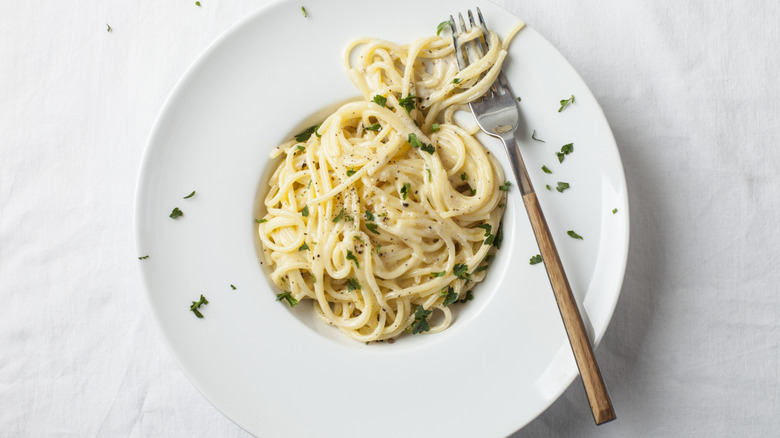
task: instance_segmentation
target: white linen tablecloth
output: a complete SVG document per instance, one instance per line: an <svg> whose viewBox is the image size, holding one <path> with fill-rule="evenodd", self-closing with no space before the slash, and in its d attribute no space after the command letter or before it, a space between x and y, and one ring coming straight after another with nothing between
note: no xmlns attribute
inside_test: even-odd
<svg viewBox="0 0 780 438"><path fill-rule="evenodd" d="M600 0L589 2L527 0L499 2L551 40L580 72L602 105L619 145L629 186L631 217L631 246L626 277L618 307L597 355L618 413L618 421L595 427L579 379L551 408L513 437L776 436L780 433L780 145L780 4L776 1L674 1ZM249 435L212 407L183 376L162 344L146 304L137 267L132 224L134 188L141 156L155 117L176 80L212 40L266 1L167 1L6 1L0 2L0 378L0 437L95 436L235 437ZM300 3L313 12L328 4L313 0Z"/></svg>

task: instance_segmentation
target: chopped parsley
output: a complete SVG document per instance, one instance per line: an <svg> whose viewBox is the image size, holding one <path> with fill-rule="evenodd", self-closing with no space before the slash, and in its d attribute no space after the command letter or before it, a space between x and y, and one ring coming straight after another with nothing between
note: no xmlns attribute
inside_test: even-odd
<svg viewBox="0 0 780 438"><path fill-rule="evenodd" d="M360 268L358 260L354 254L349 250L347 250L346 260L351 260L355 263L356 267L356 268Z"/></svg>
<svg viewBox="0 0 780 438"><path fill-rule="evenodd" d="M382 127L381 124L377 123L376 123L369 126L365 127L365 130L369 131L373 131L377 132L381 131Z"/></svg>
<svg viewBox="0 0 780 438"><path fill-rule="evenodd" d="M298 251L300 252L301 251L308 250L310 249L306 242L305 242L299 247Z"/></svg>
<svg viewBox="0 0 780 438"><path fill-rule="evenodd" d="M550 169L545 165L544 166L543 164L542 169L545 173L550 174L552 173Z"/></svg>
<svg viewBox="0 0 780 438"><path fill-rule="evenodd" d="M373 102L383 107L386 107L387 99L386 97L379 95L375 95L373 98Z"/></svg>
<svg viewBox="0 0 780 438"><path fill-rule="evenodd" d="M106 23L107 28L107 32L111 32L112 30L111 26Z"/></svg>
<svg viewBox="0 0 780 438"><path fill-rule="evenodd" d="M343 218L345 209L346 208L342 208L338 215L332 220L332 222L337 223Z"/></svg>
<svg viewBox="0 0 780 438"><path fill-rule="evenodd" d="M449 27L450 26L450 22L448 21L442 21L437 27L437 36L439 36L442 31L443 31L445 27Z"/></svg>
<svg viewBox="0 0 780 438"><path fill-rule="evenodd" d="M302 14L305 18L308 17L307 12L305 8L305 7L302 6L301 8Z"/></svg>
<svg viewBox="0 0 780 438"><path fill-rule="evenodd" d="M571 154L573 151L573 143L568 143L570 144L563 145L561 148L561 152L567 155Z"/></svg>
<svg viewBox="0 0 780 438"><path fill-rule="evenodd" d="M195 4L196 6L201 7L201 5L200 1L196 1Z"/></svg>
<svg viewBox="0 0 780 438"><path fill-rule="evenodd" d="M493 244L499 250L502 243L503 237L502 223L500 223L497 231L495 237Z"/></svg>
<svg viewBox="0 0 780 438"><path fill-rule="evenodd" d="M485 237L489 236L491 234L492 226L489 224L481 224L477 226L477 228L481 228L485 230Z"/></svg>
<svg viewBox="0 0 780 438"><path fill-rule="evenodd" d="M296 149L299 151L305 151L306 149L304 145L296 145Z"/></svg>
<svg viewBox="0 0 780 438"><path fill-rule="evenodd" d="M430 132L436 132L440 130L440 124L436 123L435 123L431 125L431 126Z"/></svg>
<svg viewBox="0 0 780 438"><path fill-rule="evenodd" d="M174 208L169 216L169 217L173 219L177 219L179 217L183 216L183 212L177 207L175 208Z"/></svg>
<svg viewBox="0 0 780 438"><path fill-rule="evenodd" d="M542 256L538 254L530 258L530 265L534 265L542 262Z"/></svg>
<svg viewBox="0 0 780 438"><path fill-rule="evenodd" d="M399 105L406 110L407 113L410 113L411 110L415 108L417 102L421 100L421 99L415 96L410 94L410 95L406 97L399 100Z"/></svg>
<svg viewBox="0 0 780 438"><path fill-rule="evenodd" d="M410 133L408 136L408 141L410 145L414 148L418 148L424 145L421 143L415 133Z"/></svg>
<svg viewBox="0 0 780 438"><path fill-rule="evenodd" d="M467 173L463 172L460 176L461 180L464 181L468 180L468 177Z"/></svg>
<svg viewBox="0 0 780 438"><path fill-rule="evenodd" d="M540 139L536 137L536 131L534 130L532 134L532 139L536 141L542 142L544 143L545 141Z"/></svg>
<svg viewBox="0 0 780 438"><path fill-rule="evenodd" d="M373 221L375 220L375 216L368 210L366 210L365 215L366 220L369 221Z"/></svg>
<svg viewBox="0 0 780 438"><path fill-rule="evenodd" d="M466 293L466 296L462 299L457 301L457 303L465 303L465 302L473 300L473 292L474 291L470 290Z"/></svg>
<svg viewBox="0 0 780 438"><path fill-rule="evenodd" d="M571 237L577 239L584 240L582 236L578 235L577 233L572 230L570 230L566 233Z"/></svg>
<svg viewBox="0 0 780 438"><path fill-rule="evenodd" d="M569 188L570 188L570 184L566 182L558 182L556 189L558 191L562 193L565 190Z"/></svg>
<svg viewBox="0 0 780 438"><path fill-rule="evenodd" d="M366 223L365 226L368 230L375 234L380 234L380 232L378 230L378 225L375 223Z"/></svg>
<svg viewBox="0 0 780 438"><path fill-rule="evenodd" d="M519 103L521 101L521 97L518 97L516 98Z"/></svg>
<svg viewBox="0 0 780 438"><path fill-rule="evenodd" d="M349 177L350 177L356 173L356 172L353 168L349 168L346 173L346 176Z"/></svg>
<svg viewBox="0 0 780 438"><path fill-rule="evenodd" d="M613 214L616 214L618 211L617 207L616 209L615 207L612 211Z"/></svg>
<svg viewBox="0 0 780 438"><path fill-rule="evenodd" d="M203 305L210 303L207 300L201 293L199 301L193 301L191 307L190 305L190 310L194 313L196 317L201 318L203 318L203 314L198 310L202 304Z"/></svg>
<svg viewBox="0 0 780 438"><path fill-rule="evenodd" d="M137 258L140 260L144 260L149 258L149 255L144 255L146 256L141 256Z"/></svg>
<svg viewBox="0 0 780 438"><path fill-rule="evenodd" d="M411 333L414 334L430 331L430 327L428 323L426 318L433 312L429 310L425 310L423 306L419 305L415 310L414 314L415 318L411 326Z"/></svg>
<svg viewBox="0 0 780 438"><path fill-rule="evenodd" d="M188 199L193 197L196 193L196 191L192 191L190 194L182 198L184 199Z"/></svg>
<svg viewBox="0 0 780 438"><path fill-rule="evenodd" d="M298 134L296 134L295 139L298 142L304 142L308 140L311 136L313 134L314 134L319 125L315 125L306 129Z"/></svg>
<svg viewBox="0 0 780 438"><path fill-rule="evenodd" d="M455 264L453 267L453 274L460 279L466 279L470 276L467 274L468 266L469 265L463 264Z"/></svg>
<svg viewBox="0 0 780 438"><path fill-rule="evenodd" d="M511 182L509 181L505 181L505 183L499 186L499 190L508 192L511 185Z"/></svg>
<svg viewBox="0 0 780 438"><path fill-rule="evenodd" d="M402 200L406 200L410 192L411 188L411 184L409 182L405 182L407 183L404 183L400 190L400 194L402 195Z"/></svg>
<svg viewBox="0 0 780 438"><path fill-rule="evenodd" d="M454 288L450 286L451 287L446 287L441 290L440 293L441 296L445 297L445 298L442 304L445 308L446 307L453 303L457 301L458 295L454 290Z"/></svg>
<svg viewBox="0 0 780 438"><path fill-rule="evenodd" d="M432 155L435 151L435 147L431 144L425 145L427 144L423 144L420 149Z"/></svg>
<svg viewBox="0 0 780 438"><path fill-rule="evenodd" d="M307 204L301 211L301 215L304 217L308 217L309 215L309 209Z"/></svg>
<svg viewBox="0 0 780 438"><path fill-rule="evenodd" d="M256 219L256 223L260 224L268 222L268 220L263 218L264 219Z"/></svg>
<svg viewBox="0 0 780 438"><path fill-rule="evenodd" d="M494 243L496 236L497 235L490 234L486 234L486 238L483 243L483 245L490 245Z"/></svg>
<svg viewBox="0 0 780 438"><path fill-rule="evenodd" d="M475 273L484 271L488 269L488 265L484 265L479 267L474 271Z"/></svg>
<svg viewBox="0 0 780 438"><path fill-rule="evenodd" d="M432 277L441 277L445 275L446 273L446 271L442 271L438 272L431 272L430 275Z"/></svg>
<svg viewBox="0 0 780 438"><path fill-rule="evenodd" d="M549 191L550 191L552 190L550 186L551 185L546 185L546 189Z"/></svg>
<svg viewBox="0 0 780 438"><path fill-rule="evenodd" d="M292 308L293 308L298 304L298 300L293 297L292 296L291 292L287 291L280 294L276 294L276 301L286 300L290 306Z"/></svg>
<svg viewBox="0 0 780 438"><path fill-rule="evenodd" d="M355 279L354 278L350 278L347 282L347 287L349 292L351 292L355 290L361 290L361 286L359 282Z"/></svg>
<svg viewBox="0 0 780 438"><path fill-rule="evenodd" d="M428 182L431 182L432 180L431 171L430 169L426 167L425 171L426 170L428 174Z"/></svg>
<svg viewBox="0 0 780 438"><path fill-rule="evenodd" d="M462 80L461 78L457 78L457 77L452 80L453 85L454 84L459 84Z"/></svg>
<svg viewBox="0 0 780 438"><path fill-rule="evenodd" d="M236 286L235 286L232 284L230 284L230 286L232 290L236 290L237 289Z"/></svg>
<svg viewBox="0 0 780 438"><path fill-rule="evenodd" d="M561 105L558 111L559 113L566 107L570 104L574 103L575 99L576 98L572 95L569 99L563 100L560 101L560 105Z"/></svg>

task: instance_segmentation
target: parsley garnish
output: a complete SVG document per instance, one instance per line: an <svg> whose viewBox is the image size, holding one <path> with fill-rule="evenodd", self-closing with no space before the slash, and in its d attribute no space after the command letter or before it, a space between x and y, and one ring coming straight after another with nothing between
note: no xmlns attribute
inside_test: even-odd
<svg viewBox="0 0 780 438"><path fill-rule="evenodd" d="M111 26L106 23L107 28L107 32L111 32L112 30Z"/></svg>
<svg viewBox="0 0 780 438"><path fill-rule="evenodd" d="M446 273L446 271L443 271L439 272L431 272L430 275L432 277L441 277L445 275Z"/></svg>
<svg viewBox="0 0 780 438"><path fill-rule="evenodd" d="M545 141L538 138L536 138L536 134L535 129L532 134L532 139L536 141L542 142L546 142Z"/></svg>
<svg viewBox="0 0 780 438"><path fill-rule="evenodd" d="M616 209L615 207L612 211L613 214L616 214L618 211L617 207Z"/></svg>
<svg viewBox="0 0 780 438"><path fill-rule="evenodd" d="M263 218L264 219L256 219L256 223L261 224L267 222L268 222L268 220Z"/></svg>
<svg viewBox="0 0 780 438"><path fill-rule="evenodd" d="M193 197L196 193L196 191L191 192L189 195L188 195L182 198L184 199L188 199Z"/></svg>
<svg viewBox="0 0 780 438"><path fill-rule="evenodd" d="M461 78L457 78L457 77L452 80L453 85L454 84L459 84L462 80Z"/></svg>
<svg viewBox="0 0 780 438"><path fill-rule="evenodd" d="M309 250L309 248L306 242L305 242L299 247L298 251L301 252L299 251Z"/></svg>
<svg viewBox="0 0 780 438"><path fill-rule="evenodd" d="M305 7L302 6L301 8L302 14L305 18L308 17L307 12L305 8Z"/></svg>
<svg viewBox="0 0 780 438"><path fill-rule="evenodd" d="M559 163L562 163L564 159L565 155L566 154L559 152L557 152L554 154L558 157Z"/></svg>
<svg viewBox="0 0 780 438"><path fill-rule="evenodd" d="M437 36L439 36L442 31L446 27L450 26L450 22L448 21L442 21L437 27Z"/></svg>
<svg viewBox="0 0 780 438"><path fill-rule="evenodd" d="M440 124L436 123L435 123L431 125L431 126L430 132L436 132L440 130Z"/></svg>
<svg viewBox="0 0 780 438"><path fill-rule="evenodd" d="M511 185L511 182L509 181L505 181L505 183L499 186L499 190L508 192Z"/></svg>
<svg viewBox="0 0 780 438"><path fill-rule="evenodd" d="M561 148L561 152L567 155L571 154L573 151L573 143L568 143L570 144L563 145Z"/></svg>
<svg viewBox="0 0 780 438"><path fill-rule="evenodd" d="M179 217L183 216L183 212L177 207L175 208L174 208L169 216L169 217L173 219L177 219Z"/></svg>
<svg viewBox="0 0 780 438"><path fill-rule="evenodd" d="M431 144L430 144L427 145L423 144L420 149L432 155L435 151L435 147Z"/></svg>
<svg viewBox="0 0 780 438"><path fill-rule="evenodd" d="M381 124L377 123L376 123L369 126L365 127L365 130L370 131L374 131L376 132L381 131L382 127Z"/></svg>
<svg viewBox="0 0 780 438"><path fill-rule="evenodd" d="M577 233L572 230L570 230L566 233L571 237L577 239L584 240L582 236L578 235Z"/></svg>
<svg viewBox="0 0 780 438"><path fill-rule="evenodd" d="M345 208L342 208L338 215L331 221L335 223L336 223L340 221L343 218L344 214Z"/></svg>
<svg viewBox="0 0 780 438"><path fill-rule="evenodd" d="M411 189L411 185L409 182L405 182L407 183L404 183L400 190L400 194L402 195L402 200L406 200L408 196Z"/></svg>
<svg viewBox="0 0 780 438"><path fill-rule="evenodd" d="M417 101L422 100L414 95L410 95L406 97L399 100L399 105L405 109L408 114L411 110L414 109Z"/></svg>
<svg viewBox="0 0 780 438"><path fill-rule="evenodd" d="M415 133L410 133L408 136L408 141L410 145L414 148L418 148L424 144L420 142L418 138Z"/></svg>
<svg viewBox="0 0 780 438"><path fill-rule="evenodd" d="M305 151L305 149L306 149L304 145L296 145L296 149L299 151Z"/></svg>
<svg viewBox="0 0 780 438"><path fill-rule="evenodd" d="M495 241L496 235L490 234L486 234L487 238L484 240L483 245L491 245Z"/></svg>
<svg viewBox="0 0 780 438"><path fill-rule="evenodd" d="M426 169L428 176L428 182L431 182L432 180L431 171L430 169L426 167Z"/></svg>
<svg viewBox="0 0 780 438"><path fill-rule="evenodd" d="M477 268L474 272L481 272L487 270L488 266L489 265L484 265L482 266Z"/></svg>
<svg viewBox="0 0 780 438"><path fill-rule="evenodd" d="M419 305L416 309L414 313L415 319L411 327L411 333L414 334L425 332L431 330L426 318L433 312L429 310L425 310L423 306Z"/></svg>
<svg viewBox="0 0 780 438"><path fill-rule="evenodd" d="M368 210L366 210L365 215L366 220L369 221L373 221L375 220L375 216Z"/></svg>
<svg viewBox="0 0 780 438"><path fill-rule="evenodd" d="M481 224L476 227L479 228L485 229L485 237L489 236L491 234L492 226L489 224Z"/></svg>
<svg viewBox="0 0 780 438"><path fill-rule="evenodd" d="M350 278L347 282L348 291L351 292L355 290L361 290L361 286L359 282L355 279L354 278Z"/></svg>
<svg viewBox="0 0 780 438"><path fill-rule="evenodd" d="M519 103L521 101L521 97L518 97L516 98Z"/></svg>
<svg viewBox="0 0 780 438"><path fill-rule="evenodd" d="M137 258L140 260L144 260L149 258L149 255L144 255L146 256L141 256Z"/></svg>
<svg viewBox="0 0 780 438"><path fill-rule="evenodd" d="M500 208L505 208L506 204L502 203L497 206Z"/></svg>
<svg viewBox="0 0 780 438"><path fill-rule="evenodd" d="M566 182L558 182L556 189L558 191L562 193L565 190L569 188L570 188L570 184Z"/></svg>
<svg viewBox="0 0 780 438"><path fill-rule="evenodd" d="M203 305L210 303L207 300L201 293L199 301L193 301L191 307L190 305L190 310L194 313L196 317L200 318L204 318L203 317L202 313L198 310L202 304Z"/></svg>
<svg viewBox="0 0 780 438"><path fill-rule="evenodd" d="M574 102L575 99L573 95L568 99L559 101L561 106L559 110L558 109L559 114L565 107Z"/></svg>
<svg viewBox="0 0 780 438"><path fill-rule="evenodd" d="M298 142L303 142L307 141L316 130L319 125L315 125L308 128L295 136L295 140Z"/></svg>
<svg viewBox="0 0 780 438"><path fill-rule="evenodd" d="M545 165L544 166L543 164L542 169L545 173L550 174L552 173L550 169Z"/></svg>
<svg viewBox="0 0 780 438"><path fill-rule="evenodd" d="M304 217L308 217L309 215L309 209L307 204L301 211L301 215Z"/></svg>
<svg viewBox="0 0 780 438"><path fill-rule="evenodd" d="M467 279L468 277L467 271L468 269L468 265L464 264L455 264L453 268L453 274L460 279Z"/></svg>
<svg viewBox="0 0 780 438"><path fill-rule="evenodd" d="M551 191L551 189L550 185L546 185L546 189L549 191Z"/></svg>
<svg viewBox="0 0 780 438"><path fill-rule="evenodd" d="M375 223L366 223L365 226L368 230L375 234L380 234L380 232L378 230L378 225Z"/></svg>
<svg viewBox="0 0 780 438"><path fill-rule="evenodd" d="M236 290L237 288L232 284L230 284L230 286L232 290Z"/></svg>
<svg viewBox="0 0 780 438"><path fill-rule="evenodd" d="M353 239L362 243L363 243L363 241L361 237L357 235L353 235Z"/></svg>
<svg viewBox="0 0 780 438"><path fill-rule="evenodd" d="M468 176L466 172L463 172L460 176L461 180L464 181L468 180Z"/></svg>
<svg viewBox="0 0 780 438"><path fill-rule="evenodd" d="M445 297L445 298L442 304L445 307L457 301L458 295L454 290L452 286L443 288L440 292L440 295Z"/></svg>
<svg viewBox="0 0 780 438"><path fill-rule="evenodd" d="M346 176L349 177L350 177L356 173L356 172L353 168L349 168L346 173Z"/></svg>
<svg viewBox="0 0 780 438"><path fill-rule="evenodd" d="M195 4L196 6L201 7L200 1L196 1Z"/></svg>
<svg viewBox="0 0 780 438"><path fill-rule="evenodd" d="M461 300L457 301L457 303L464 303L473 299L473 292L474 291L470 290L466 293L466 296Z"/></svg>
<svg viewBox="0 0 780 438"><path fill-rule="evenodd" d="M538 254L530 258L530 265L534 265L542 262L542 256Z"/></svg>
<svg viewBox="0 0 780 438"><path fill-rule="evenodd" d="M358 260L352 252L353 251L347 250L347 254L346 258L347 260L351 260L355 263L356 267L356 268L360 268Z"/></svg>
<svg viewBox="0 0 780 438"><path fill-rule="evenodd" d="M375 95L373 98L373 102L383 107L386 107L387 98L383 96L379 95Z"/></svg>
<svg viewBox="0 0 780 438"><path fill-rule="evenodd" d="M298 300L293 297L292 298L291 292L287 291L276 295L276 301L280 301L283 299L287 301L291 308L293 308L298 304Z"/></svg>
<svg viewBox="0 0 780 438"><path fill-rule="evenodd" d="M494 246L499 250L503 239L502 223L500 223L494 239Z"/></svg>

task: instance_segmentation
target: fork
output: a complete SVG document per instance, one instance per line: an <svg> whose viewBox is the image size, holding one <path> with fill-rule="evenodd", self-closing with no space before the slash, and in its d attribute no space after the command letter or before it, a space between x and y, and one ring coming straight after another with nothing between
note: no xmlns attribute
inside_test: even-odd
<svg viewBox="0 0 780 438"><path fill-rule="evenodd" d="M538 244L584 386L596 424L602 424L617 418L595 357L576 302L546 221L518 148L515 133L519 125L519 112L516 99L502 70L490 88L481 99L469 104L480 128L489 135L500 139L504 144ZM472 11L468 10L469 24L468 30L462 14L458 14L461 33L457 32L455 21L450 15L450 24L458 67L462 70L482 56L488 49L488 29L480 10L476 9L483 35L462 45L458 42L460 36L477 26Z"/></svg>

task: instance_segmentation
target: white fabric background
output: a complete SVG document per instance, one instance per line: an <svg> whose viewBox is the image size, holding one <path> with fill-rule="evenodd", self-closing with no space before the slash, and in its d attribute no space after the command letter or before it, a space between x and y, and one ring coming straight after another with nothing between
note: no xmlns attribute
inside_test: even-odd
<svg viewBox="0 0 780 438"><path fill-rule="evenodd" d="M613 321L597 353L619 416L616 422L595 428L578 379L550 409L513 437L776 436L780 433L780 117L780 37L780 3L774 0L720 1L504 1L500 2L552 41L580 72L601 103L618 142L629 185L631 216L631 247L625 283ZM143 296L132 228L133 194L142 151L156 115L176 80L213 39L266 1L261 0L195 1L1 0L0 5L0 424L0 436L98 436L235 437L248 435L210 405L187 381L162 345ZM325 2L308 0L302 3L314 14ZM367 11L382 11L367 2Z"/></svg>

